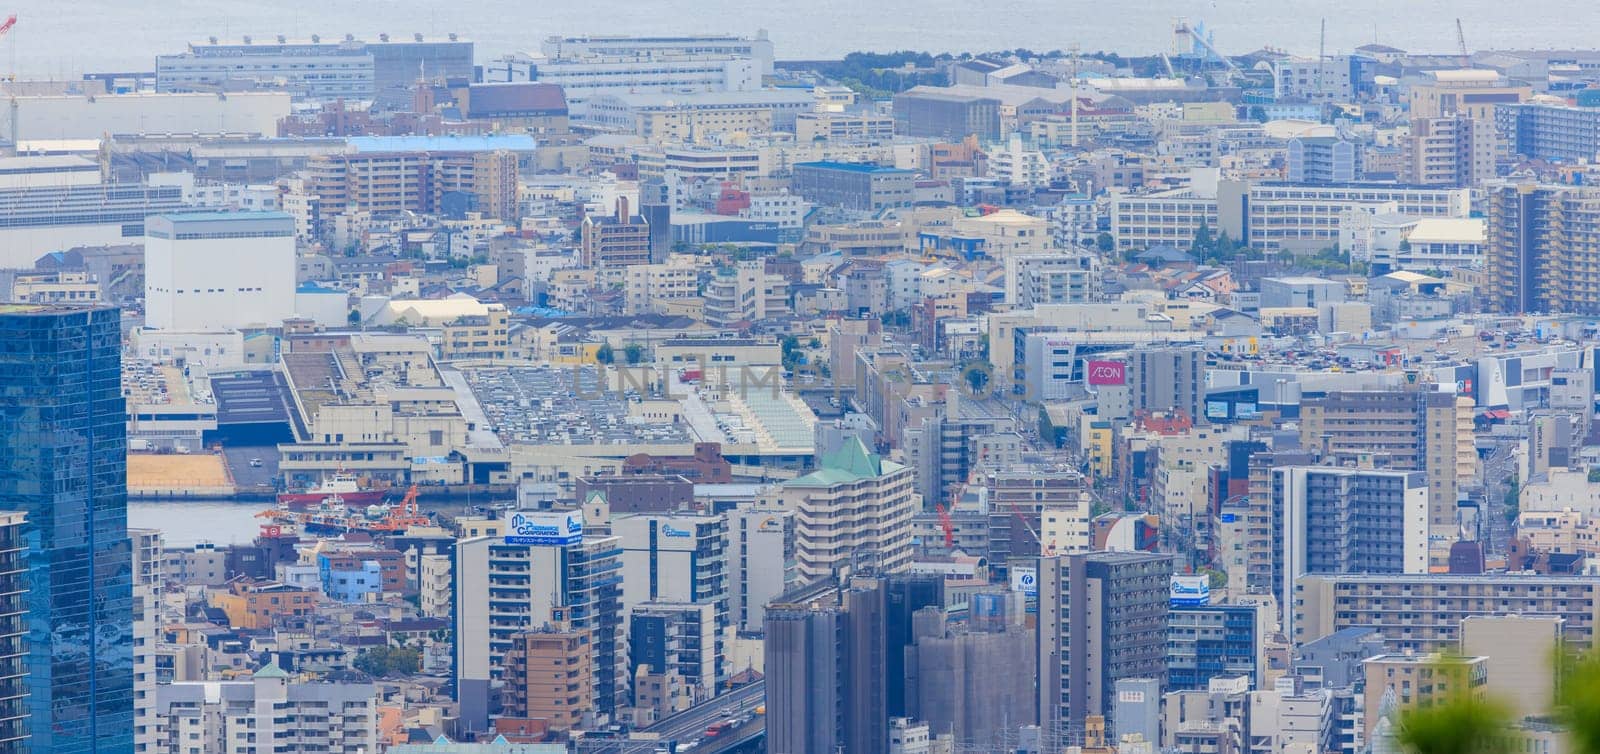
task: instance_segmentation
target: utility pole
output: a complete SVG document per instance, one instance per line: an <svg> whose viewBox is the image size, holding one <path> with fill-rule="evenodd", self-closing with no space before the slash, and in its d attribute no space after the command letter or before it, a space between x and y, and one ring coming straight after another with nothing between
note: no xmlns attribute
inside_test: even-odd
<svg viewBox="0 0 1600 754"><path fill-rule="evenodd" d="M1080 46L1075 42L1070 45L1070 51L1072 56L1071 79L1071 93L1070 110L1071 126L1070 145L1074 148L1079 147L1078 83L1080 56Z"/></svg>

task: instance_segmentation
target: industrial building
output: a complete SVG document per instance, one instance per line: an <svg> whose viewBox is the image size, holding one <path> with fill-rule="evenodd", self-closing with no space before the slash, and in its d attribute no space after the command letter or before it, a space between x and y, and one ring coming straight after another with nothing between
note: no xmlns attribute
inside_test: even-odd
<svg viewBox="0 0 1600 754"><path fill-rule="evenodd" d="M199 213L155 216L148 221L146 231L146 327L165 330L208 331L277 326L295 314L295 247L293 218L283 213Z"/></svg>

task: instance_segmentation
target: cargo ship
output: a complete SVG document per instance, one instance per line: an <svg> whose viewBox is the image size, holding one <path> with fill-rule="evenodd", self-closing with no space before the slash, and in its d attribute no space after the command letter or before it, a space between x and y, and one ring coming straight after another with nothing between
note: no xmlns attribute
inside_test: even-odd
<svg viewBox="0 0 1600 754"><path fill-rule="evenodd" d="M269 519L275 526L291 526L307 534L322 535L335 535L353 532L389 535L403 533L409 528L434 525L433 517L421 512L417 503L418 489L414 484L396 506L377 503L354 507L338 494L328 495L312 509L294 510L281 507L259 512L256 517Z"/></svg>
<svg viewBox="0 0 1600 754"><path fill-rule="evenodd" d="M382 489L363 488L355 476L343 473L338 473L325 479L316 487L300 492L281 493L277 497L278 505L293 509L307 510L318 506L330 497L337 496L345 506L363 506L381 503L389 490Z"/></svg>

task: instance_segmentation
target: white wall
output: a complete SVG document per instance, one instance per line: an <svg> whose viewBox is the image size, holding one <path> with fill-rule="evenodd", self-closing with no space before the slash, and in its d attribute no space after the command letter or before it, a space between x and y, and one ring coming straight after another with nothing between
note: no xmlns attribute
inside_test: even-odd
<svg viewBox="0 0 1600 754"><path fill-rule="evenodd" d="M15 135L19 140L97 139L107 134L183 134L248 133L276 135L278 121L290 114L290 95L286 91L215 94L143 93L121 95L75 96L22 96L11 99L11 108L0 108L0 136L11 138L15 119Z"/></svg>
<svg viewBox="0 0 1600 754"><path fill-rule="evenodd" d="M292 219L284 215L238 213L239 218L279 218L288 235L273 237L209 238L186 240L157 237L163 217L147 220L146 253L146 326L159 329L194 330L216 330L278 325L295 314L295 245ZM240 220L241 227L259 227L258 223Z"/></svg>

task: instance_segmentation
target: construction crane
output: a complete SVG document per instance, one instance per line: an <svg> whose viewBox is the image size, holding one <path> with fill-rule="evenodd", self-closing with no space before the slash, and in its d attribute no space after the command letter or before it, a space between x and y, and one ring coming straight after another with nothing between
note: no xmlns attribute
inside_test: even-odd
<svg viewBox="0 0 1600 754"><path fill-rule="evenodd" d="M10 14L0 25L0 39L3 39L12 29L16 24L19 17L15 14ZM13 46L11 51L10 68L5 77L6 81L15 81L15 47Z"/></svg>
<svg viewBox="0 0 1600 754"><path fill-rule="evenodd" d="M1463 68L1471 68L1471 57L1465 41L1464 32L1460 18L1456 18L1455 22L1458 47L1461 58L1461 64Z"/></svg>
<svg viewBox="0 0 1600 754"><path fill-rule="evenodd" d="M947 548L954 548L954 539L953 522L950 513L943 504L936 504L936 511L939 523L943 531L945 544Z"/></svg>

